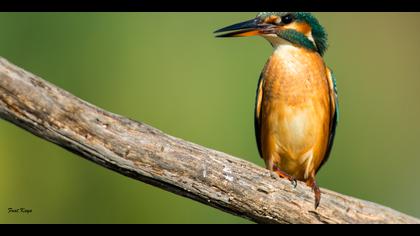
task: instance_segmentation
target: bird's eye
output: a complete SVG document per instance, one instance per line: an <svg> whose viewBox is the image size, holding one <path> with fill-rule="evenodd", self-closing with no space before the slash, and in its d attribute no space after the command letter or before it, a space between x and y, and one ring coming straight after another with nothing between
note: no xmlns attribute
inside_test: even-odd
<svg viewBox="0 0 420 236"><path fill-rule="evenodd" d="M290 15L286 15L281 18L281 22L284 24L290 24L293 20L293 19L292 15L288 14Z"/></svg>

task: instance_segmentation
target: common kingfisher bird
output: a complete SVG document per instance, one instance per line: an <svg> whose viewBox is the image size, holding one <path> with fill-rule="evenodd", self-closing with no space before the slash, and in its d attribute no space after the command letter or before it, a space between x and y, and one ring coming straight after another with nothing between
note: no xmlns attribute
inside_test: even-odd
<svg viewBox="0 0 420 236"><path fill-rule="evenodd" d="M214 33L222 33L216 37L235 37L259 35L268 40L275 50L268 60L260 76L256 94L254 126L259 155L264 159L266 168L289 180L296 188L297 180L305 182L314 191L315 199L315 210L319 205L321 194L315 178L317 173L329 157L333 144L338 118L338 99L335 79L332 72L324 63L323 56L327 48L327 33L313 14L305 12L261 12L254 19L219 29Z"/></svg>

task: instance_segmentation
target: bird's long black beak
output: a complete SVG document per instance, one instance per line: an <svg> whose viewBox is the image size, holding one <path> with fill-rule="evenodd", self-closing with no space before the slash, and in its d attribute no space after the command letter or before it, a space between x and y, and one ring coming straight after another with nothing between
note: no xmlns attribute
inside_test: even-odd
<svg viewBox="0 0 420 236"><path fill-rule="evenodd" d="M216 35L216 37L240 37L258 35L262 34L262 25L259 24L259 20L257 19L254 19L231 25L220 29L215 31L214 33L224 33L222 34ZM228 32L226 33L223 32Z"/></svg>

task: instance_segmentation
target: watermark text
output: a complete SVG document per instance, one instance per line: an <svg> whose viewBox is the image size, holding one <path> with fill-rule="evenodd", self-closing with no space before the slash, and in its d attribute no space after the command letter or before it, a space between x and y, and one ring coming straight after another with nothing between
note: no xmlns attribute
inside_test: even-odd
<svg viewBox="0 0 420 236"><path fill-rule="evenodd" d="M8 213L12 214L13 213L19 213L28 214L32 213L32 209L24 208L8 208Z"/></svg>

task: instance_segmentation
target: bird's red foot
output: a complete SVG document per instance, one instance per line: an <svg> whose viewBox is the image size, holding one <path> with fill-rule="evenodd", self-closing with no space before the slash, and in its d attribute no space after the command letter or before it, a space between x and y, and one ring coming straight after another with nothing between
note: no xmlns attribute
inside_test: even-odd
<svg viewBox="0 0 420 236"><path fill-rule="evenodd" d="M307 186L311 187L314 192L315 196L315 208L316 210L319 205L321 197L321 192L315 180L313 179L309 179L306 184L307 184Z"/></svg>
<svg viewBox="0 0 420 236"><path fill-rule="evenodd" d="M288 179L291 183L294 188L296 188L297 184L297 182L295 178L276 167L275 166L273 170L279 177L283 178Z"/></svg>

